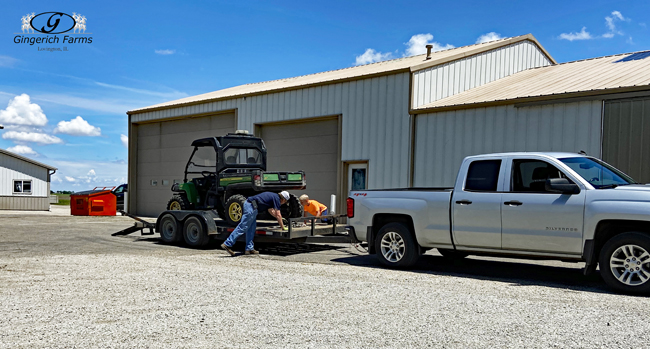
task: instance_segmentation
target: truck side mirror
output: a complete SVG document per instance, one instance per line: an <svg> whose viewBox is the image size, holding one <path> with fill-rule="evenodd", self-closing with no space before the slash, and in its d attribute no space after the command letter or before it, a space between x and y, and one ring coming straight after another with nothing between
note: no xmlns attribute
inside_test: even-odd
<svg viewBox="0 0 650 349"><path fill-rule="evenodd" d="M571 183L568 179L564 178L552 178L547 180L545 184L545 190L549 192L555 192L565 194L576 194L580 193L580 189L577 184Z"/></svg>

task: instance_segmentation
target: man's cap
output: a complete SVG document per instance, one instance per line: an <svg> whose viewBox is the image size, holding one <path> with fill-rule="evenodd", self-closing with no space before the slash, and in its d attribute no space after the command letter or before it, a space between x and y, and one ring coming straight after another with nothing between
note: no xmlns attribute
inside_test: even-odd
<svg viewBox="0 0 650 349"><path fill-rule="evenodd" d="M288 201L290 197L290 195L287 191L284 191L280 192L280 194L284 199Z"/></svg>

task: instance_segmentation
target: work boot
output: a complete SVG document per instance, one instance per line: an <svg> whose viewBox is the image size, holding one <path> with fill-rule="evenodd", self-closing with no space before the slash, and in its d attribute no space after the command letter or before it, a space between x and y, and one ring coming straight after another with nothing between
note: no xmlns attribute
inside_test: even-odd
<svg viewBox="0 0 650 349"><path fill-rule="evenodd" d="M221 244L221 248L228 252L230 255L234 257L235 256L235 252L229 247L223 243Z"/></svg>
<svg viewBox="0 0 650 349"><path fill-rule="evenodd" d="M254 250L247 250L245 251L245 255L258 255L259 253L259 251L252 249Z"/></svg>

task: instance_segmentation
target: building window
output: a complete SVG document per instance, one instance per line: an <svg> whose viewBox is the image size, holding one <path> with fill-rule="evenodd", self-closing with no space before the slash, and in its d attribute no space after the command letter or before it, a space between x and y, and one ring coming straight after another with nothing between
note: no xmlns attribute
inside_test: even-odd
<svg viewBox="0 0 650 349"><path fill-rule="evenodd" d="M26 194L31 194L32 190L31 188L32 184L32 180L14 180L13 188L13 192L15 193Z"/></svg>

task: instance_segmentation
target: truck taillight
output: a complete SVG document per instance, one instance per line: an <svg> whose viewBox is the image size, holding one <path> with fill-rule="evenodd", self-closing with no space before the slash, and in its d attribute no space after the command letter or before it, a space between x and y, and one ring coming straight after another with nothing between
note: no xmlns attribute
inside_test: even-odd
<svg viewBox="0 0 650 349"><path fill-rule="evenodd" d="M253 177L255 187L256 186L261 186L261 176L259 175L254 175Z"/></svg>
<svg viewBox="0 0 650 349"><path fill-rule="evenodd" d="M347 200L347 217L349 218L353 218L354 216L354 199L350 197L348 197Z"/></svg>

